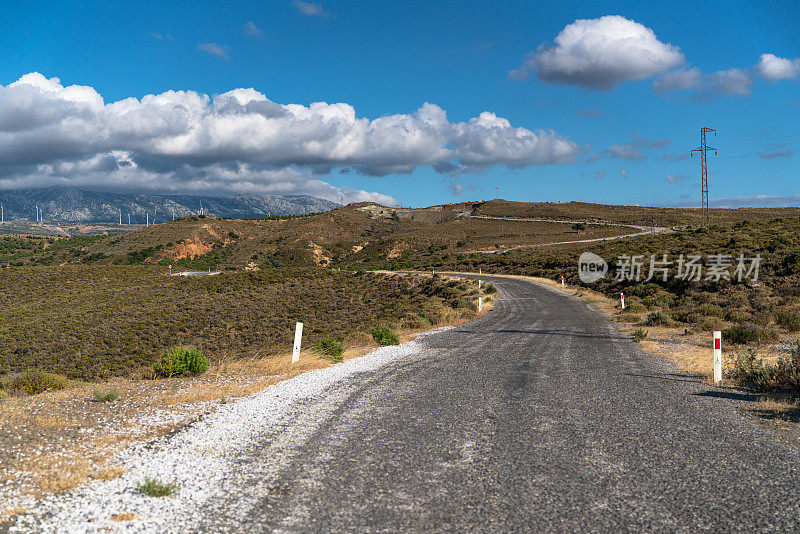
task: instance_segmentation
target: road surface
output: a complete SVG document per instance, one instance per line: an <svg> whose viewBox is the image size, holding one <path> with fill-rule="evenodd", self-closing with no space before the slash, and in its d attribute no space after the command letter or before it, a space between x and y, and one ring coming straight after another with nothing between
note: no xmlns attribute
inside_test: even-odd
<svg viewBox="0 0 800 534"><path fill-rule="evenodd" d="M738 414L736 395L701 384L658 357L646 355L603 316L575 298L518 279L494 279L503 296L487 316L461 327L425 338L422 352L334 385L299 404L283 429L268 432L237 459L238 468L227 476L230 494L196 511L198 530L239 532L446 531L543 532L640 531L797 531L800 527L800 455L797 449L777 442L768 431Z"/></svg>
<svg viewBox="0 0 800 534"><path fill-rule="evenodd" d="M553 223L574 224L579 223L588 225L603 226L616 226L637 229L634 233L578 240L564 241L515 246L497 249L474 251L478 253L493 254L500 254L511 251L524 249L566 244L588 243L592 243L615 240L658 233L669 233L673 231L670 228L653 226L644 226L621 223L601 222L574 220L564 220L537 218L527 218L497 217L464 213L462 216L471 218L493 220L511 221L520 222L542 222Z"/></svg>

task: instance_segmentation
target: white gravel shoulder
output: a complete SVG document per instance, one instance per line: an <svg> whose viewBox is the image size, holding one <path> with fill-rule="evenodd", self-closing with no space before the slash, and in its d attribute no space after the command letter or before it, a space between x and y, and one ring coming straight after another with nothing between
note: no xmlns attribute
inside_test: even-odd
<svg viewBox="0 0 800 534"><path fill-rule="evenodd" d="M239 451L246 449L265 430L285 423L285 417L297 403L319 395L333 384L348 379L357 379L358 375L421 352L421 344L417 340L400 345L379 348L366 355L325 368L308 372L276 384L256 394L225 405L174 435L146 443L139 443L119 453L116 461L127 470L122 477L106 482L94 481L66 494L51 496L39 502L11 526L9 532L68 532L72 533L117 532L181 532L191 521L192 515L210 501L224 499L225 480ZM135 488L147 477L178 484L179 490L173 497L155 498L144 496ZM112 516L122 513L134 513L136 518L126 521L113 520ZM445 327L428 331L417 338L449 329Z"/></svg>

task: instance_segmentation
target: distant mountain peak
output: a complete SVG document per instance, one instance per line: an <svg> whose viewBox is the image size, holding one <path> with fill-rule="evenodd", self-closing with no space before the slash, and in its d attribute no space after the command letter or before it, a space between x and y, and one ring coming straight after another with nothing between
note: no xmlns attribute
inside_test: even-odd
<svg viewBox="0 0 800 534"><path fill-rule="evenodd" d="M202 213L234 218L253 218L274 215L295 215L327 211L341 207L338 203L307 195L251 195L211 196L178 194L122 193L92 191L73 187L47 187L34 189L24 189L0 191L0 202L3 206L5 220L36 221L38 217L47 222L115 223L121 221L142 224L149 218L151 223Z"/></svg>

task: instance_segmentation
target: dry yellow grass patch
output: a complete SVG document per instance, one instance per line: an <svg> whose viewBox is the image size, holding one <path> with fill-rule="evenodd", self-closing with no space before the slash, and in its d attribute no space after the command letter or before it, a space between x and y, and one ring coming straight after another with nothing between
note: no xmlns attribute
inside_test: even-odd
<svg viewBox="0 0 800 534"><path fill-rule="evenodd" d="M7 510L0 509L0 524L5 523L9 523L15 516L23 514L27 512L27 509L23 507L13 507Z"/></svg>
<svg viewBox="0 0 800 534"><path fill-rule="evenodd" d="M126 521L130 521L136 518L136 514L129 512L118 512L111 515L110 518L113 521L121 522Z"/></svg>
<svg viewBox="0 0 800 534"><path fill-rule="evenodd" d="M28 465L27 469L32 475L40 491L44 493L59 493L68 491L77 487L87 479L91 472L91 467L88 461L77 458L67 460L50 455L39 457Z"/></svg>
<svg viewBox="0 0 800 534"><path fill-rule="evenodd" d="M125 469L120 466L109 466L100 470L94 474L93 478L103 481L107 481L121 477L125 473Z"/></svg>

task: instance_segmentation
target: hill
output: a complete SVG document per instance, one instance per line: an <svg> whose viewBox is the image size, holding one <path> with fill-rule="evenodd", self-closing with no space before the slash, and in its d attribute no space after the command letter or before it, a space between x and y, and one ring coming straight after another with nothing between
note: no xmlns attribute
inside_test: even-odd
<svg viewBox="0 0 800 534"><path fill-rule="evenodd" d="M126 265L159 264L191 269L260 270L274 267L314 265L352 267L407 265L449 256L455 257L483 252L530 247L542 248L555 243L572 242L582 243L645 232L650 223L685 223L672 225L673 231L690 227L685 221L699 221L697 210L571 203L520 203L496 200L487 202L462 203L414 209L386 207L371 203L359 203L319 214L239 220L206 215L194 215L120 235L91 238L79 237L67 240L51 237L7 237L0 248L0 265L92 263ZM745 221L769 221L778 216L800 216L800 208L751 208L738 210L712 210L711 219L726 224ZM515 217L542 219L537 221L504 220Z"/></svg>
<svg viewBox="0 0 800 534"><path fill-rule="evenodd" d="M475 214L500 217L540 218L569 220L573 219L601 221L650 226L666 226L703 225L703 214L701 208L674 208L643 206L610 205L581 202L547 202L535 203L494 200L475 204ZM780 217L800 217L800 207L763 208L745 207L734 209L715 208L709 210L709 219L711 224L729 224L744 220L756 221Z"/></svg>
<svg viewBox="0 0 800 534"><path fill-rule="evenodd" d="M122 222L136 224L145 224L149 216L150 222L162 222L176 218L202 213L213 214L222 217L245 218L262 217L270 215L295 215L332 210L340 205L333 202L310 196L254 195L219 196L170 195L111 193L68 188L53 187L37 189L24 189L0 192L0 202L3 206L5 220L37 221L37 205L41 211L43 220L48 222L119 223L121 210Z"/></svg>

